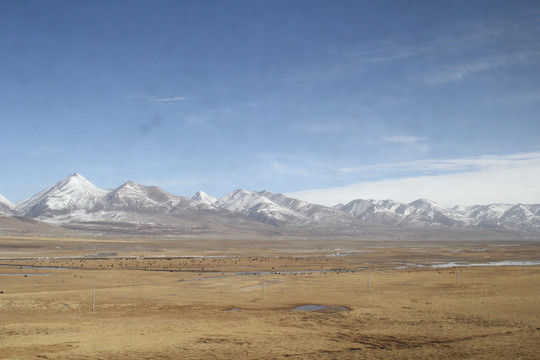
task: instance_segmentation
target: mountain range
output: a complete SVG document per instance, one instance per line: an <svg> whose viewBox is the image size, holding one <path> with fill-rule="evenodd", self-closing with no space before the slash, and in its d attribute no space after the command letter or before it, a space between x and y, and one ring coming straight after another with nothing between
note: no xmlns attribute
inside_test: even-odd
<svg viewBox="0 0 540 360"><path fill-rule="evenodd" d="M427 199L420 199L407 204L392 200L370 200L360 199L330 207L310 203L266 191L249 191L238 189L219 199L214 198L201 191L189 198L173 194L154 186L145 186L129 181L112 190L99 189L79 174L73 174L15 206L0 194L0 215L4 217L29 218L68 229L120 232L134 232L155 235L176 233L191 234L204 232L216 235L226 232L249 233L254 230L270 234L279 229L316 231L329 233L358 234L375 229L445 230L452 229L533 232L540 232L540 204L529 205L519 204L493 204L445 208Z"/></svg>

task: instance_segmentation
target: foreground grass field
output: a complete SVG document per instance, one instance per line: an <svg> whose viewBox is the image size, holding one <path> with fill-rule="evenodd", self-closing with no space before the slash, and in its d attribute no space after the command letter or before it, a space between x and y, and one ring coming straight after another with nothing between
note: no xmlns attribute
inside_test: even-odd
<svg viewBox="0 0 540 360"><path fill-rule="evenodd" d="M402 244L354 242L328 244L315 241L292 245L282 242L246 244L189 242L163 244L155 241L140 241L136 250L131 242L85 241L78 239L1 239L0 296L0 359L266 359L477 358L482 359L537 358L540 345L540 266L468 266L433 268L428 263L484 263L502 261L532 261L540 258L537 243L490 243ZM301 305L328 305L315 311L300 311L293 309Z"/></svg>

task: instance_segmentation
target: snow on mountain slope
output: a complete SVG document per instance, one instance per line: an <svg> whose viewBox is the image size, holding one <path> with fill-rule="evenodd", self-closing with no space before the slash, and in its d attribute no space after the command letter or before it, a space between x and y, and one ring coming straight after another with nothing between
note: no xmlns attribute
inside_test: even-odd
<svg viewBox="0 0 540 360"><path fill-rule="evenodd" d="M529 210L534 214L537 216L540 216L540 204L531 204L533 205L528 205Z"/></svg>
<svg viewBox="0 0 540 360"><path fill-rule="evenodd" d="M438 211L444 210L446 209L432 201L425 199L418 199L408 204L410 206L422 211L431 211L429 212Z"/></svg>
<svg viewBox="0 0 540 360"><path fill-rule="evenodd" d="M414 225L428 225L465 226L471 222L464 216L456 213L449 209L443 207L432 201L424 199L419 199L408 204L407 203L407 208L404 213L405 218L402 220Z"/></svg>
<svg viewBox="0 0 540 360"><path fill-rule="evenodd" d="M398 212L401 211L397 209L402 209L407 206L406 205L400 202L394 200L388 199L386 200L370 200L375 202L374 203L382 208L386 209L393 212Z"/></svg>
<svg viewBox="0 0 540 360"><path fill-rule="evenodd" d="M519 204L515 205L503 204L478 205L472 206L457 206L451 209L445 208L429 200L421 199L405 204L390 200L379 201L358 199L335 207L360 219L373 222L406 226L436 226L441 225L455 227L500 228L523 230L540 230L540 205L527 205Z"/></svg>
<svg viewBox="0 0 540 360"><path fill-rule="evenodd" d="M254 206L258 205L260 203L264 203L273 204L270 200L266 198L261 196L255 192L238 189L220 198L214 205L217 207L223 208L231 211L244 213Z"/></svg>
<svg viewBox="0 0 540 360"><path fill-rule="evenodd" d="M10 202L10 201L0 194L0 204L6 205L9 208L13 209L15 206L14 204Z"/></svg>
<svg viewBox="0 0 540 360"><path fill-rule="evenodd" d="M15 207L16 211L21 215L41 219L46 219L54 216L68 213L74 210L97 210L102 208L101 198L109 192L95 186L79 174L75 173L46 189L29 199L25 200Z"/></svg>
<svg viewBox="0 0 540 360"><path fill-rule="evenodd" d="M498 220L502 225L515 228L521 230L531 230L540 228L540 216L536 215L533 211L535 211L537 206L529 205L518 204L513 206L505 212Z"/></svg>
<svg viewBox="0 0 540 360"><path fill-rule="evenodd" d="M10 215L14 214L14 204L13 204L3 196L1 194L0 196L0 215Z"/></svg>
<svg viewBox="0 0 540 360"><path fill-rule="evenodd" d="M191 200L191 199L169 193L155 186L145 186L129 181L112 190L103 190L96 187L78 174L73 174L29 199L22 202L17 208L21 215L31 217L53 223L114 222L140 223L158 221L158 217L162 217L174 222L171 218L185 218L196 219L206 216L228 216L228 212L224 210L218 210L208 205Z"/></svg>
<svg viewBox="0 0 540 360"><path fill-rule="evenodd" d="M191 197L191 199L197 202L209 205L213 205L217 200L217 199L209 195L202 191L199 191Z"/></svg>
<svg viewBox="0 0 540 360"><path fill-rule="evenodd" d="M343 212L335 208L310 203L296 199L287 197L282 194L276 194L266 191L261 191L256 194L258 194L265 197L278 205L290 210L312 222L322 222L331 223L348 221L352 219L343 216Z"/></svg>
<svg viewBox="0 0 540 360"><path fill-rule="evenodd" d="M395 212L396 210L404 205L395 201L387 200L382 201L357 199L350 202L344 205L337 207L338 209L355 217L355 218L372 222L389 225L397 225L401 220L402 216Z"/></svg>
<svg viewBox="0 0 540 360"><path fill-rule="evenodd" d="M214 206L232 211L241 213L257 221L274 225L276 225L281 222L299 222L307 220L307 218L298 213L277 204L256 192L238 189L220 199L214 203Z"/></svg>
<svg viewBox="0 0 540 360"><path fill-rule="evenodd" d="M382 201L357 199L340 206L339 209L360 219L378 223L397 225L396 224L417 226L422 225L434 225L463 226L469 223L466 217L443 207L429 200L423 199L419 199L408 204L404 204L391 200L384 200Z"/></svg>
<svg viewBox="0 0 540 360"><path fill-rule="evenodd" d="M173 224L182 222L210 227L214 224L225 226L229 224L252 224L256 222L280 226L303 228L315 228L324 230L349 229L362 230L366 223L408 227L440 226L466 228L507 229L526 231L540 231L540 205L508 204L499 204L468 206L459 206L447 209L429 200L421 199L405 204L392 200L354 200L344 205L338 205L332 208L307 202L266 191L254 191L236 190L218 200L200 191L190 199L173 194L154 186L145 186L129 181L112 190L104 190L96 187L79 174L74 174L15 206L0 195L0 215L21 215L60 224L92 222L145 223L163 222Z"/></svg>
<svg viewBox="0 0 540 360"><path fill-rule="evenodd" d="M490 204L488 205L478 205L466 207L458 208L454 208L454 211L473 219L477 221L498 222L498 219L502 217L506 211L507 211L514 205L506 204Z"/></svg>
<svg viewBox="0 0 540 360"><path fill-rule="evenodd" d="M370 200L358 199L349 202L349 203L336 206L336 208L357 218L361 219L367 214L372 212L375 208L375 204Z"/></svg>
<svg viewBox="0 0 540 360"><path fill-rule="evenodd" d="M144 186L131 181L128 181L104 196L102 200L105 210L110 211L116 210L119 211L147 213L158 213L165 214L178 205L183 202L190 202L189 199L169 193L155 186Z"/></svg>
<svg viewBox="0 0 540 360"><path fill-rule="evenodd" d="M241 213L256 221L274 225L279 225L321 227L329 226L333 227L337 225L342 227L346 223L351 223L356 221L353 217L337 209L310 203L296 199L287 197L282 194L276 194L266 191L254 192L239 189L225 196L214 203L214 206Z"/></svg>

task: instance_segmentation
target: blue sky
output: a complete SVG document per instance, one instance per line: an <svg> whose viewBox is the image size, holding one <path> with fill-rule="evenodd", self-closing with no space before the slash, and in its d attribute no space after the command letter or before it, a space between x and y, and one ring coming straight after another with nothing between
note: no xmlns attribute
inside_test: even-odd
<svg viewBox="0 0 540 360"><path fill-rule="evenodd" d="M519 202L540 203L540 70L540 3L533 1L305 1L289 0L209 1L0 1L0 110L2 171L0 193L15 204L76 171L101 188L115 188L129 179L188 197L200 189L218 198L238 188L286 193L306 200L330 205L358 198L391 198L405 202L424 196L447 206L463 203Z"/></svg>

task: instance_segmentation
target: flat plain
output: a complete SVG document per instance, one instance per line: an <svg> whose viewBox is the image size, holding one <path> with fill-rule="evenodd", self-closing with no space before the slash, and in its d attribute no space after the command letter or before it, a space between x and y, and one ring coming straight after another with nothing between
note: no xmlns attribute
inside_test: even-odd
<svg viewBox="0 0 540 360"><path fill-rule="evenodd" d="M36 237L0 237L0 359L392 359L471 358L480 359L539 358L540 337L540 241L385 241L314 239L293 240L289 239L220 240L196 239L113 239Z"/></svg>

